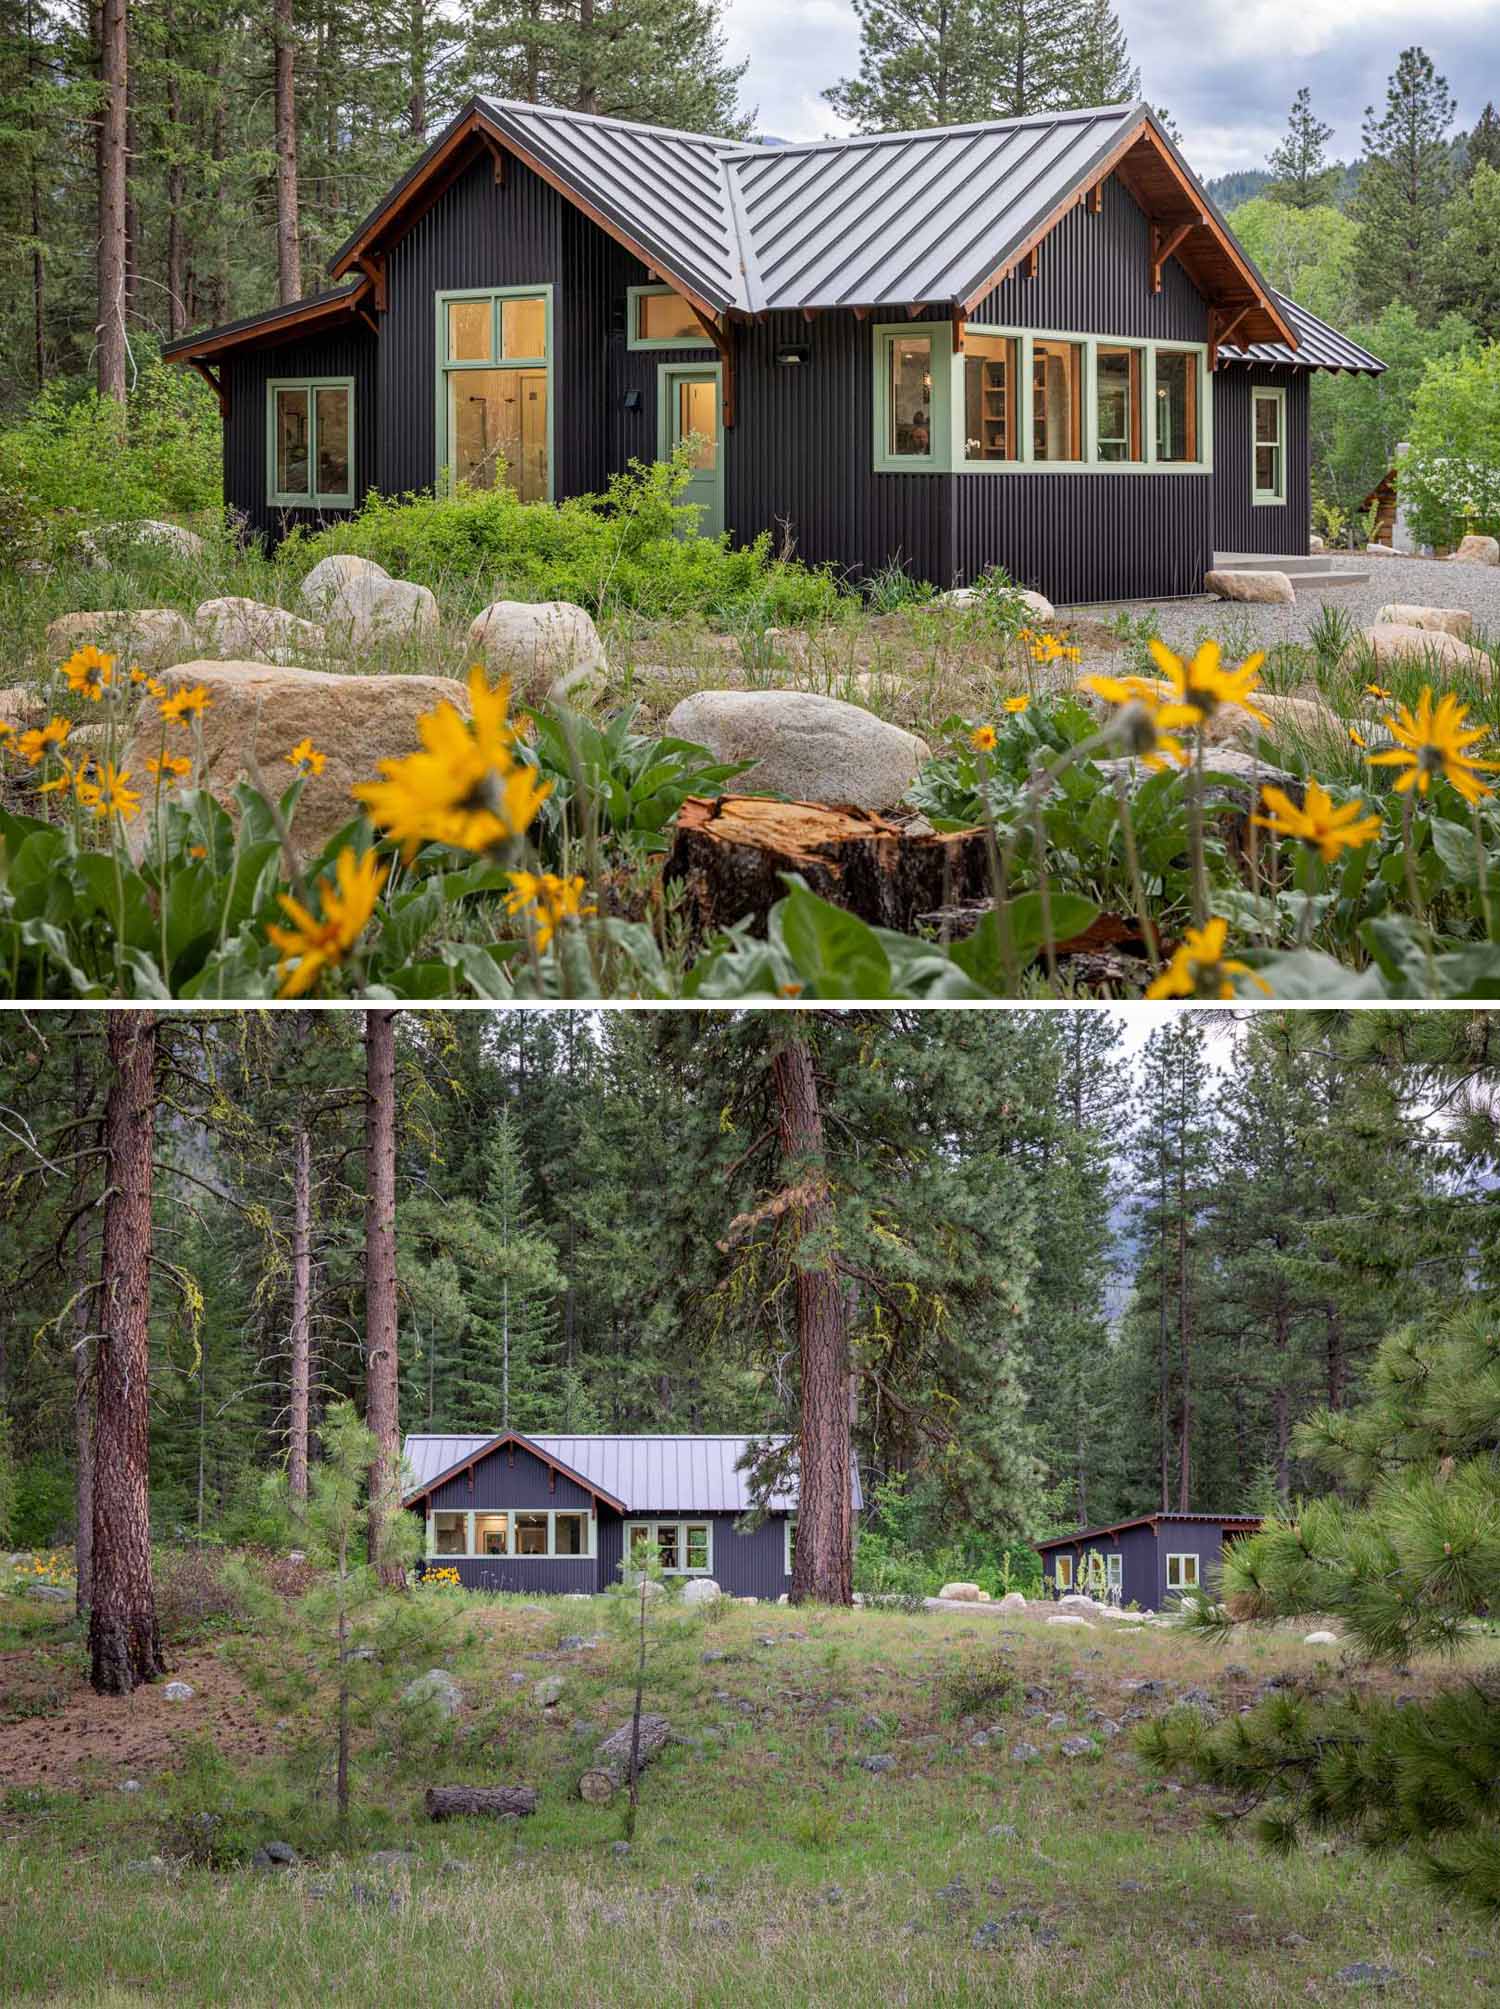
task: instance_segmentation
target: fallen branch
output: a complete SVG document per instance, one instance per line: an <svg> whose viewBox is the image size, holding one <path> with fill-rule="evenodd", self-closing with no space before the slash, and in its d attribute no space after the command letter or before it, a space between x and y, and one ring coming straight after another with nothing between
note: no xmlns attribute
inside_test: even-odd
<svg viewBox="0 0 1500 2009"><path fill-rule="evenodd" d="M626 1723L602 1740L596 1749L594 1766L584 1772L579 1781L579 1794L587 1803L606 1805L628 1780L634 1721ZM640 1716L637 1770L642 1769L666 1747L672 1735L668 1718L648 1713Z"/></svg>
<svg viewBox="0 0 1500 2009"><path fill-rule="evenodd" d="M535 1789L523 1786L481 1787L449 1786L427 1788L424 1807L430 1820L439 1821L457 1817L482 1816L501 1818L515 1818L532 1815L536 1811L537 1793Z"/></svg>

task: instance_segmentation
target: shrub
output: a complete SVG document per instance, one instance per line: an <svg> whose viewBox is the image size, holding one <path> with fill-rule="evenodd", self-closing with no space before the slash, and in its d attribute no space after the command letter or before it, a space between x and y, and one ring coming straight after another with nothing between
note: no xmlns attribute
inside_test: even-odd
<svg viewBox="0 0 1500 2009"><path fill-rule="evenodd" d="M16 1469L9 1542L16 1548L36 1549L49 1547L60 1539L71 1539L74 1519L73 1477L65 1460L38 1457L22 1462Z"/></svg>
<svg viewBox="0 0 1500 2009"><path fill-rule="evenodd" d="M970 1655L956 1666L946 1670L940 1678L939 1691L945 1712L954 1717L990 1713L1004 1713L1013 1707L1020 1693L1021 1684L1007 1657L994 1646L981 1653Z"/></svg>
<svg viewBox="0 0 1500 2009"><path fill-rule="evenodd" d="M9 1547L12 1523L15 1518L17 1487L17 1473L10 1446L10 1426L8 1417L0 1412L0 1547Z"/></svg>
<svg viewBox="0 0 1500 2009"><path fill-rule="evenodd" d="M1400 478L1403 493L1419 536L1435 544L1455 545L1467 531L1500 535L1500 342L1475 352L1432 362L1415 398L1407 454L1402 458Z"/></svg>

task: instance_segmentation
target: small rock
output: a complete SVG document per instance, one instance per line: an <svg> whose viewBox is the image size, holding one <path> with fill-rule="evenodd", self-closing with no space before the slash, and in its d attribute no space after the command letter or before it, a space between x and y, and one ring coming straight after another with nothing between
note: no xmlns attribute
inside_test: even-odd
<svg viewBox="0 0 1500 2009"><path fill-rule="evenodd" d="M1009 1824L997 1824L990 1827L987 1831L988 1838L994 1840L1019 1840L1019 1829Z"/></svg>
<svg viewBox="0 0 1500 2009"><path fill-rule="evenodd" d="M306 1558L305 1552L297 1549L289 1551L286 1559L289 1563L298 1564L305 1562Z"/></svg>
<svg viewBox="0 0 1500 2009"><path fill-rule="evenodd" d="M727 1651L716 1649L705 1650L700 1655L700 1663L704 1665L711 1665L729 1661L732 1657Z"/></svg>
<svg viewBox="0 0 1500 2009"><path fill-rule="evenodd" d="M1089 1630L1097 1629L1091 1621L1080 1616L1066 1615L1051 1615L1045 1621L1049 1626L1079 1628Z"/></svg>
<svg viewBox="0 0 1500 2009"><path fill-rule="evenodd" d="M897 1761L894 1756L887 1754L877 1754L860 1759L859 1763L863 1769L876 1774L884 1774L895 1770Z"/></svg>
<svg viewBox="0 0 1500 2009"><path fill-rule="evenodd" d="M375 1851L366 1858L370 1867L384 1870L408 1868L415 1857L416 1853L415 1848L406 1847Z"/></svg>
<svg viewBox="0 0 1500 2009"><path fill-rule="evenodd" d="M586 692L600 690L607 684L609 668L598 632L588 612L573 604L559 601L536 603L498 601L483 609L469 628L469 646L491 672L509 675L518 697L536 702L543 696L579 698Z"/></svg>
<svg viewBox="0 0 1500 2009"><path fill-rule="evenodd" d="M1136 1878L1121 1879L1116 1889L1123 1894L1139 1894L1144 1892L1148 1886Z"/></svg>
<svg viewBox="0 0 1500 2009"><path fill-rule="evenodd" d="M1252 604L1295 605L1295 594L1291 579L1283 572L1268 568L1263 570L1210 570L1204 577L1204 591L1221 599Z"/></svg>
<svg viewBox="0 0 1500 2009"><path fill-rule="evenodd" d="M988 1733L981 1731L970 1736L967 1741L970 1748L977 1749L987 1748L991 1740Z"/></svg>
<svg viewBox="0 0 1500 2009"><path fill-rule="evenodd" d="M795 801L852 806L880 813L898 804L931 750L925 741L857 706L810 692L758 690L699 691L678 703L665 722L666 734L707 746L719 762L754 762L735 784L742 792L779 794Z"/></svg>
<svg viewBox="0 0 1500 2009"><path fill-rule="evenodd" d="M611 1853L616 1857L624 1857L629 1855L631 1851L631 1844L623 1840L614 1842L611 1846Z"/></svg>
<svg viewBox="0 0 1500 2009"><path fill-rule="evenodd" d="M1222 1670L1223 1679L1231 1681L1245 1681L1253 1678L1251 1670L1242 1663L1228 1663Z"/></svg>
<svg viewBox="0 0 1500 2009"><path fill-rule="evenodd" d="M1326 1630L1316 1630L1304 1636L1303 1643L1311 1645L1324 1646L1335 1646L1339 1643L1338 1636L1333 1632Z"/></svg>
<svg viewBox="0 0 1500 2009"><path fill-rule="evenodd" d="M1024 1595L1018 1591L1012 1591L1004 1594L999 1601L999 1610L1003 1612L1023 1613L1027 1608L1027 1601Z"/></svg>
<svg viewBox="0 0 1500 2009"><path fill-rule="evenodd" d="M186 1701L192 1698L195 1691L191 1685L181 1680L173 1680L166 1684L162 1692L165 1699L174 1702Z"/></svg>
<svg viewBox="0 0 1500 2009"><path fill-rule="evenodd" d="M121 1782L118 1790L127 1793L136 1793L142 1790L141 1782L132 1778Z"/></svg>
<svg viewBox="0 0 1500 2009"><path fill-rule="evenodd" d="M384 1890L356 1881L351 1886L351 1899L357 1906L369 1908L382 1906L392 1914L397 1914L405 1907L404 1893L394 1889Z"/></svg>
<svg viewBox="0 0 1500 2009"><path fill-rule="evenodd" d="M1068 1719L1066 1714L1060 1712L1052 1715L1047 1719L1046 1728L1050 1731L1066 1730L1068 1726Z"/></svg>
<svg viewBox="0 0 1500 2009"><path fill-rule="evenodd" d="M449 1858L442 1861L439 1866L439 1873L447 1877L464 1878L473 1874L473 1865L466 1860Z"/></svg>
<svg viewBox="0 0 1500 2009"><path fill-rule="evenodd" d="M1337 1970L1334 1979L1347 1986L1367 1986L1383 1988L1402 1981L1406 1978L1397 1970L1386 1966L1365 1962L1358 1962Z"/></svg>
<svg viewBox="0 0 1500 2009"><path fill-rule="evenodd" d="M869 1734L882 1734L886 1727L884 1720L877 1714L868 1714L860 1719L859 1727L862 1732Z"/></svg>
<svg viewBox="0 0 1500 2009"><path fill-rule="evenodd" d="M978 1602L984 1599L985 1595L977 1584L969 1581L955 1581L944 1584L938 1593L939 1599L966 1602Z"/></svg>
<svg viewBox="0 0 1500 2009"><path fill-rule="evenodd" d="M1396 624L1419 629L1443 632L1465 641L1471 637L1473 626L1473 615L1465 609L1431 607L1398 603L1388 603L1380 608L1376 616L1376 625Z"/></svg>
<svg viewBox="0 0 1500 2009"><path fill-rule="evenodd" d="M710 1578L690 1578L682 1589L682 1601L684 1605L699 1605L717 1602L723 1594L717 1582Z"/></svg>
<svg viewBox="0 0 1500 2009"><path fill-rule="evenodd" d="M126 1864L126 1868L129 1873L140 1875L165 1876L169 1874L168 1866L164 1858L158 1854L146 1858L129 1860Z"/></svg>
<svg viewBox="0 0 1500 2009"><path fill-rule="evenodd" d="M463 1701L462 1689L452 1675L445 1670L434 1668L413 1679L403 1691L402 1700L410 1705L429 1707L442 1717L450 1718L456 1714Z"/></svg>
<svg viewBox="0 0 1500 2009"><path fill-rule="evenodd" d="M1021 1741L1011 1746L1008 1756L1013 1762L1024 1763L1033 1762L1040 1759L1042 1755L1040 1748L1028 1742Z"/></svg>
<svg viewBox="0 0 1500 2009"><path fill-rule="evenodd" d="M1063 1740L1059 1748L1064 1757L1073 1758L1094 1755L1097 1749L1091 1737L1076 1735Z"/></svg>

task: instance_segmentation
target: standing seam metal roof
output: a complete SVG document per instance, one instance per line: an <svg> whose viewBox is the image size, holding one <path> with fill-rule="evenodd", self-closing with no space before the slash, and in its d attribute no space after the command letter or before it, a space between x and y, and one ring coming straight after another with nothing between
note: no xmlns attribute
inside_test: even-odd
<svg viewBox="0 0 1500 2009"><path fill-rule="evenodd" d="M785 1439L757 1439L747 1436L695 1435L541 1435L517 1433L519 1440L578 1473L592 1485L622 1501L631 1513L746 1512L756 1504L740 1462L751 1442L785 1443ZM419 1492L490 1444L497 1432L478 1434L409 1434L403 1451L414 1478L406 1496ZM795 1482L779 1486L765 1503L773 1512L794 1510L798 1496ZM851 1497L856 1512L863 1507L857 1469L851 1460Z"/></svg>
<svg viewBox="0 0 1500 2009"><path fill-rule="evenodd" d="M1378 359L1285 296L1276 293L1276 301L1300 338L1295 351L1282 343L1254 344L1241 348L1226 344L1220 347L1220 357L1229 361L1261 362L1308 369L1324 369L1335 372L1382 374L1387 367Z"/></svg>

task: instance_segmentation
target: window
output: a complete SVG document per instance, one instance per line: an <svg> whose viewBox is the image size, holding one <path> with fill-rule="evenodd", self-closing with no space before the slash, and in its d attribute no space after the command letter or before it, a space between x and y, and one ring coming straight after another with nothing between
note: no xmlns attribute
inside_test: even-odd
<svg viewBox="0 0 1500 2009"><path fill-rule="evenodd" d="M587 1553L586 1516L580 1512L559 1512L554 1515L554 1553L559 1556L581 1556Z"/></svg>
<svg viewBox="0 0 1500 2009"><path fill-rule="evenodd" d="M1158 465L1190 463L1198 461L1199 359L1195 351L1157 349L1155 356L1155 455Z"/></svg>
<svg viewBox="0 0 1500 2009"><path fill-rule="evenodd" d="M1280 504L1286 501L1285 470L1285 419L1286 403L1284 389L1252 389L1253 502L1257 504Z"/></svg>
<svg viewBox="0 0 1500 2009"><path fill-rule="evenodd" d="M1054 1559L1054 1583L1059 1590L1067 1590L1072 1587L1074 1574L1073 1558L1059 1553Z"/></svg>
<svg viewBox="0 0 1500 2009"><path fill-rule="evenodd" d="M1122 1587L1122 1556L1117 1553L1111 1553L1105 1557L1106 1571L1106 1588L1111 1591L1119 1591Z"/></svg>
<svg viewBox="0 0 1500 2009"><path fill-rule="evenodd" d="M353 506L353 379L304 380L271 382L268 386L268 500L274 504L312 508Z"/></svg>
<svg viewBox="0 0 1500 2009"><path fill-rule="evenodd" d="M488 489L502 482L526 502L551 498L551 287L533 287L438 295L438 460L453 482Z"/></svg>
<svg viewBox="0 0 1500 2009"><path fill-rule="evenodd" d="M946 453L938 451L944 439L934 369L935 338L932 330L910 329L876 331L878 363L877 460L895 466L946 465Z"/></svg>
<svg viewBox="0 0 1500 2009"><path fill-rule="evenodd" d="M468 1552L467 1531L467 1515L462 1512L435 1512L431 1518L431 1539L430 1552L435 1555L464 1555Z"/></svg>
<svg viewBox="0 0 1500 2009"><path fill-rule="evenodd" d="M593 1516L585 1511L551 1510L525 1513L485 1511L463 1512L438 1511L429 1516L429 1554L434 1556L463 1555L486 1557L591 1559L595 1553Z"/></svg>
<svg viewBox="0 0 1500 2009"><path fill-rule="evenodd" d="M714 347L714 343L685 300L668 287L631 287L627 293L627 346L632 349L655 348Z"/></svg>
<svg viewBox="0 0 1500 2009"><path fill-rule="evenodd" d="M1039 462L1077 462L1083 460L1082 423L1082 395L1085 349L1082 343L1047 338L1032 341L1032 458Z"/></svg>
<svg viewBox="0 0 1500 2009"><path fill-rule="evenodd" d="M1199 1556L1195 1553L1169 1554L1167 1558L1167 1588L1177 1590L1196 1588L1199 1584Z"/></svg>
<svg viewBox="0 0 1500 2009"><path fill-rule="evenodd" d="M1097 348L1096 379L1096 456L1097 461L1139 463L1146 459L1142 436L1142 349L1100 344Z"/></svg>
<svg viewBox="0 0 1500 2009"><path fill-rule="evenodd" d="M965 335L962 359L964 390L964 459L970 461L1015 461L1020 453L1016 412L1016 390L1020 369L1020 339L1013 336Z"/></svg>
<svg viewBox="0 0 1500 2009"><path fill-rule="evenodd" d="M549 1553L548 1538L548 1514L544 1513L517 1514L515 1518L515 1551L518 1556L544 1556Z"/></svg>
<svg viewBox="0 0 1500 2009"><path fill-rule="evenodd" d="M797 1523L795 1516L788 1516L784 1522L784 1574L791 1577L794 1567Z"/></svg>
<svg viewBox="0 0 1500 2009"><path fill-rule="evenodd" d="M654 1549L656 1565L664 1574L712 1574L712 1527L707 1522L651 1522L629 1524L626 1535L626 1555L630 1565L639 1569L651 1558Z"/></svg>
<svg viewBox="0 0 1500 2009"><path fill-rule="evenodd" d="M475 1553L488 1556L503 1556L509 1554L509 1515L502 1513L483 1513L475 1515Z"/></svg>

